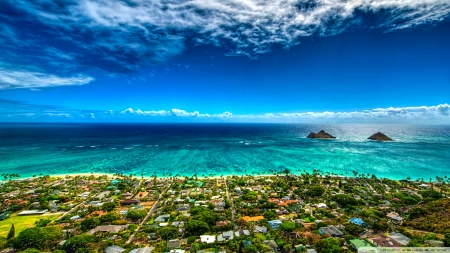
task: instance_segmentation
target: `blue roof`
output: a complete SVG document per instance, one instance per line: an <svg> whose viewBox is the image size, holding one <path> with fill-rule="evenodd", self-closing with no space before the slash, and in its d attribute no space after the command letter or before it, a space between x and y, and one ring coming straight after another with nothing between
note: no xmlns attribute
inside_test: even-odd
<svg viewBox="0 0 450 253"><path fill-rule="evenodd" d="M351 218L349 221L349 222L357 225L362 225L366 223L360 218Z"/></svg>

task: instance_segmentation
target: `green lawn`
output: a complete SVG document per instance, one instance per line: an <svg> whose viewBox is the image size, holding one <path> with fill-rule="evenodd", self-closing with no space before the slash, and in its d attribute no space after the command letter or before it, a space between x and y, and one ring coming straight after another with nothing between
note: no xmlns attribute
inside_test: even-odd
<svg viewBox="0 0 450 253"><path fill-rule="evenodd" d="M6 237L11 227L12 222L15 226L15 230L16 236L22 231L27 228L29 228L34 227L34 223L39 220L42 219L49 219L53 220L57 218L61 214L49 215L33 215L17 216L17 214L12 214L10 217L5 220L0 221L0 237Z"/></svg>

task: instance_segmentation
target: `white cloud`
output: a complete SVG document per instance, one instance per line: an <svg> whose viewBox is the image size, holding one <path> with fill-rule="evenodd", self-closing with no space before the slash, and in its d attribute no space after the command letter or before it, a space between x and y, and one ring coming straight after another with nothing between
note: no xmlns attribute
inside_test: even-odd
<svg viewBox="0 0 450 253"><path fill-rule="evenodd" d="M358 13L381 13L375 26L389 31L436 23L447 19L450 13L450 0L312 0L308 1L286 0L192 0L188 1L174 0L169 1L157 0L150 1L144 0L121 1L97 0L70 1L65 6L57 5L53 0L45 0L34 3L24 0L17 0L15 4L38 18L41 22L69 30L86 32L98 35L89 47L93 49L100 48L109 52L133 52L138 56L162 61L182 51L187 34L191 40L199 44L229 45L233 46L229 55L247 55L251 57L258 54L268 52L273 44L279 44L289 47L299 44L299 38L314 35L328 36L340 33L362 22ZM115 60L122 60L119 56ZM132 64L130 68L137 67Z"/></svg>
<svg viewBox="0 0 450 253"><path fill-rule="evenodd" d="M14 66L5 65L0 62L0 90L5 89L9 89L26 88L35 90L39 90L39 88L52 87L67 86L82 85L87 84L94 80L94 78L87 76L82 75L67 77L63 77L59 76L36 71L32 71L23 69L18 69Z"/></svg>
<svg viewBox="0 0 450 253"><path fill-rule="evenodd" d="M173 109L169 111L164 110L156 111L150 111L134 110L131 108L121 111L120 114L128 114L148 116L172 116L188 118L208 118L212 120L241 121L275 121L295 120L299 122L306 120L345 120L354 121L399 120L450 120L450 104L440 104L435 106L400 107L378 108L369 110L346 112L333 112L329 111L317 112L282 113L248 114L233 114L229 111L219 114L215 114L201 113L197 111L189 112L179 109Z"/></svg>

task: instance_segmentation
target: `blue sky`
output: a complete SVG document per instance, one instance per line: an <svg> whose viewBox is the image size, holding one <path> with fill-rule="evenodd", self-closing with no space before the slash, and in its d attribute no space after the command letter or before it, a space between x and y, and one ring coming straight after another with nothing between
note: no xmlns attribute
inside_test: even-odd
<svg viewBox="0 0 450 253"><path fill-rule="evenodd" d="M450 2L443 0L369 0L325 1L213 0L171 1L43 0L37 1L5 0L0 3L0 115L0 121L85 121L90 122L135 121L326 122L341 122L450 123Z"/></svg>

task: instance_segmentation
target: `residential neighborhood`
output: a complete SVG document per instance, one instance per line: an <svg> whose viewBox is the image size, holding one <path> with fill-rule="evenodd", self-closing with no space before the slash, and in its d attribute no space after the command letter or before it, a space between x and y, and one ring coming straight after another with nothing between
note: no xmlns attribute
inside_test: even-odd
<svg viewBox="0 0 450 253"><path fill-rule="evenodd" d="M4 252L125 252L164 252L175 253L194 252L198 253L211 252L357 252L359 248L374 247L435 247L450 246L450 227L448 212L435 210L447 210L450 206L448 180L423 181L379 179L374 175L337 176L316 171L294 175L287 170L268 176L247 175L243 176L193 177L139 177L135 175L85 175L58 177L42 176L25 179L7 180L1 182L0 245Z"/></svg>

